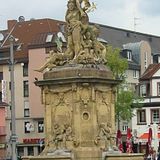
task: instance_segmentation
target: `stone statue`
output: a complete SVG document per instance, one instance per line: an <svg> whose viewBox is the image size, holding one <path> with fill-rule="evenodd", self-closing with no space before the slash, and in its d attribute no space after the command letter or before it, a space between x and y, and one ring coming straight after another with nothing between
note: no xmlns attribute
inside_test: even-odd
<svg viewBox="0 0 160 160"><path fill-rule="evenodd" d="M63 53L55 53L52 49L49 54L49 58L48 56L46 63L38 69L35 71L42 72L45 70L51 71L50 70L58 65L64 65L62 64L66 63L67 59L67 56Z"/></svg>
<svg viewBox="0 0 160 160"><path fill-rule="evenodd" d="M66 123L67 124L64 124L63 136L63 140L65 148L67 148L66 142L69 141L73 141L72 129L70 125Z"/></svg>
<svg viewBox="0 0 160 160"><path fill-rule="evenodd" d="M55 145L56 149L60 149L61 148L61 144L63 141L63 136L62 131L59 125L60 124L55 123L57 124L54 124L53 138L53 141Z"/></svg>
<svg viewBox="0 0 160 160"><path fill-rule="evenodd" d="M100 64L105 64L106 62L106 47L100 42L99 42L97 38L98 38L100 30L98 25L89 25L89 18L87 14L87 12L88 12L94 8L95 4L93 2L92 4L87 0L68 0L67 7L66 16L65 14L66 25L67 47L65 52L63 52L62 47L62 43L59 39L55 38L55 42L57 45L57 52L53 51L54 50L50 51L50 52L49 56L45 64L35 71L41 72L48 71L49 71L56 67L57 66L62 66L66 64L66 63L73 64L71 63L78 64L91 64L95 65Z"/></svg>
<svg viewBox="0 0 160 160"><path fill-rule="evenodd" d="M82 42L81 44L82 36L81 34L83 26L82 19L86 17L88 15L85 13L86 12L82 10L80 2L77 0L69 0L67 6L68 7L65 18L67 23L67 48L66 53L68 54L72 54L74 55L74 59L76 59L77 55L78 55L82 48Z"/></svg>
<svg viewBox="0 0 160 160"><path fill-rule="evenodd" d="M106 50L106 46L105 46L100 42L97 40L98 36L99 36L100 30L98 25L94 25L93 27L92 25L92 38L94 51L97 58L96 61L99 63L103 63L101 64L106 63L106 56L107 52Z"/></svg>
<svg viewBox="0 0 160 160"><path fill-rule="evenodd" d="M96 146L99 142L101 140L105 142L105 150L107 148L109 143L108 142L110 138L110 130L107 124L107 128L104 123L101 123L99 126L99 132L95 140L95 142Z"/></svg>

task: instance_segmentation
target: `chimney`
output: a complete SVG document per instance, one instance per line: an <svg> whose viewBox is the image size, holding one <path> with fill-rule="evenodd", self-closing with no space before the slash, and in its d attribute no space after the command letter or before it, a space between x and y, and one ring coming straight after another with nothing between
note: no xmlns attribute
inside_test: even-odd
<svg viewBox="0 0 160 160"><path fill-rule="evenodd" d="M8 30L11 31L13 27L14 27L17 22L17 20L8 20L7 24L8 26Z"/></svg>

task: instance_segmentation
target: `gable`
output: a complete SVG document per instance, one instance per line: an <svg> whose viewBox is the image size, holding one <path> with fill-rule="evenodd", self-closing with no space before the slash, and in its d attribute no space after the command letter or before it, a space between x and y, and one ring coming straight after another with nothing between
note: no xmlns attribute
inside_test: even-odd
<svg viewBox="0 0 160 160"><path fill-rule="evenodd" d="M154 73L153 77L160 77L160 68L158 71Z"/></svg>

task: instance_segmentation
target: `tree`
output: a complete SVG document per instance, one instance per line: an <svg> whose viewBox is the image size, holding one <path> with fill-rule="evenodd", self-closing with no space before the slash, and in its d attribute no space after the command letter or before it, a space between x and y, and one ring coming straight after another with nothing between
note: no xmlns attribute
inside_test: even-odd
<svg viewBox="0 0 160 160"><path fill-rule="evenodd" d="M107 53L106 57L107 61L107 66L109 66L109 67L113 73L114 77L120 79L124 80L122 79L124 79L124 74L128 67L128 63L127 59L121 57L120 54L120 49L118 48L114 48L111 46L107 46Z"/></svg>
<svg viewBox="0 0 160 160"><path fill-rule="evenodd" d="M143 98L135 94L135 92L133 90L129 89L126 90L126 89L118 87L117 100L115 104L116 112L116 116L121 120L127 120L127 121L131 119L134 114L133 115L133 110L134 108L138 108L142 107L142 103L139 102L143 101Z"/></svg>
<svg viewBox="0 0 160 160"><path fill-rule="evenodd" d="M117 87L117 98L115 104L115 108L116 114L115 112L116 119L118 122L118 128L120 128L120 121L123 120L129 121L132 118L133 114L133 108L142 106L142 103L139 102L142 101L142 98L135 94L136 93L132 90L126 85L124 73L128 68L128 63L127 59L121 57L120 53L120 49L116 48L115 49L111 46L108 46L107 49L107 57L106 55L107 61L107 65L111 70L112 71L115 78L121 80L120 84Z"/></svg>
<svg viewBox="0 0 160 160"><path fill-rule="evenodd" d="M134 116L133 111L134 108L141 108L143 105L143 103L141 103L143 100L143 98L137 95L136 95L134 91L130 89L127 89L127 90L122 87L123 85L122 86L118 86L117 91L117 99L115 105L115 113L116 119L118 123L118 130L120 127L120 121L123 120L127 121L132 120L130 119Z"/></svg>

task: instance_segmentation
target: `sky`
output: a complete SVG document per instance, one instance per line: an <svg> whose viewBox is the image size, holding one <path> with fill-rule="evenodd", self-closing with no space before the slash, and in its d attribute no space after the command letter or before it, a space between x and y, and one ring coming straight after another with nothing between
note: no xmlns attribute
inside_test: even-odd
<svg viewBox="0 0 160 160"><path fill-rule="evenodd" d="M96 4L97 8L95 11L88 14L91 22L97 23L119 28L150 34L160 36L160 0L90 0L90 2L94 2ZM68 0L5 0L1 0L0 11L0 30L7 29L7 20L18 19L19 16L24 16L26 20L35 19L39 19L48 18L65 21L64 20L66 9L66 5Z"/></svg>

